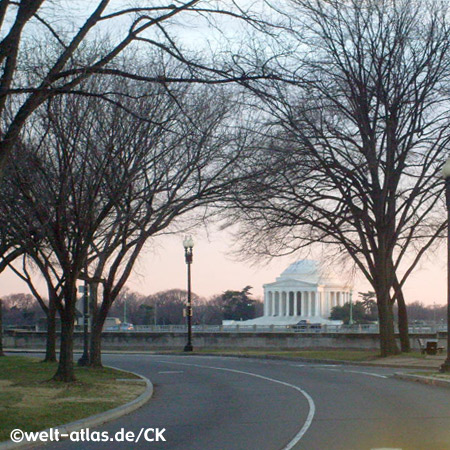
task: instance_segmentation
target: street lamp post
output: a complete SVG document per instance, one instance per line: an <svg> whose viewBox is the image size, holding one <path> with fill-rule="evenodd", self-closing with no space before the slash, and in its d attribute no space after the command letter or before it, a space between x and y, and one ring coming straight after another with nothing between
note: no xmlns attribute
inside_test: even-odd
<svg viewBox="0 0 450 450"><path fill-rule="evenodd" d="M89 287L88 282L86 278L84 284L81 288L83 288L83 354L78 361L78 365L83 366L88 365L89 361L89 327L88 329L89 323ZM87 267L86 270L86 276L87 278Z"/></svg>
<svg viewBox="0 0 450 450"><path fill-rule="evenodd" d="M188 328L187 333L187 342L184 348L185 352L193 352L192 339L192 316L191 293L191 266L193 259L193 250L194 242L191 235L184 238L183 244L185 251L185 259L187 267L187 305L186 309L187 323Z"/></svg>
<svg viewBox="0 0 450 450"><path fill-rule="evenodd" d="M447 226L447 357L445 361L440 367L441 372L450 372L450 158L448 158L442 170L442 175L445 180L445 193L446 197L447 217L448 221Z"/></svg>
<svg viewBox="0 0 450 450"><path fill-rule="evenodd" d="M353 324L353 312L352 295L352 290L349 295L350 301L350 308L349 325L352 326Z"/></svg>

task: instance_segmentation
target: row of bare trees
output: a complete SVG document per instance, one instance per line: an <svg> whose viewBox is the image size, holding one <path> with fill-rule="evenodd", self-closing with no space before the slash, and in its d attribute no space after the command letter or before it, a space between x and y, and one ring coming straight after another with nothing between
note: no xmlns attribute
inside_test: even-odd
<svg viewBox="0 0 450 450"><path fill-rule="evenodd" d="M196 221L192 211L202 207L202 218L206 216L206 206L219 203L239 175L236 166L244 151L243 142L231 115L230 95L219 87L225 82L255 78L261 75L244 73L239 66L206 50L209 44L206 38L203 48L196 39L190 47L172 35L183 27L179 24L191 22L217 33L220 17L251 23L253 19L238 7L222 9L211 3L192 0L186 2L154 5L139 1L129 5L105 0L100 0L84 5L74 2L70 6L47 0L16 2L5 0L0 3L0 88L1 272L14 261L13 270L27 283L49 319L47 360L55 359L55 313L60 314L62 326L59 368L54 379L73 381L73 333L77 280L89 280L95 297L91 338L91 365L101 365L101 329L109 309L128 278L145 242L158 234L176 230L178 218L185 217L184 227ZM35 271L45 279L48 291L47 303L35 288ZM219 85L216 90L200 86Z"/></svg>
<svg viewBox="0 0 450 450"><path fill-rule="evenodd" d="M426 251L434 248L445 226L442 198L443 183L438 174L448 152L449 130L450 31L446 6L439 1L337 0L287 0L271 10L270 19L240 10L221 10L200 1L149 7L147 2L114 10L115 3L105 0L90 3L95 7L72 14L51 1L33 0L25 2L1 2L0 156L1 193L0 214L0 271L10 264L39 300L51 324L57 312L62 322L60 361L55 380L73 380L73 332L77 281L85 278L93 287L94 306L91 345L91 365L101 365L101 331L107 313L127 280L144 245L159 234L187 228L219 208L226 208L226 220L241 223L240 244L245 256L278 255L325 245L327 255L345 255L367 277L377 295L382 355L398 353L394 332L393 303L398 303L402 350L409 350L406 309L401 287ZM242 45L210 58L184 50L169 32L179 19L195 17L214 27L212 17L237 18L259 36L249 41L248 52ZM48 286L48 303L41 299L33 283L37 270ZM114 24L118 36L93 40ZM47 359L54 358L55 349L49 344ZM56 331L49 325L49 340Z"/></svg>
<svg viewBox="0 0 450 450"><path fill-rule="evenodd" d="M92 78L89 83L102 83L101 90L117 91L117 102L106 102L95 97L75 96L62 96L49 101L35 112L6 168L2 185L1 215L4 228L8 230L11 250L23 249L22 262L13 266L15 271L39 298L34 282L34 271L38 270L47 283L49 302L42 305L49 318L49 342L54 342L54 312L61 316L61 343L59 368L55 378L67 381L73 379L73 332L78 282L82 279L89 281L96 299L93 303L90 351L91 365L101 366L101 333L105 319L114 301L124 286L141 251L148 240L164 232L174 232L180 226L187 227L205 216L207 206L220 202L238 179L237 162L246 158L243 138L234 125L231 110L236 110L230 94L219 87L214 89L185 84L172 88L170 93L160 85L145 88L134 82ZM54 347L48 346L47 359L54 359ZM199 208L203 209L200 219L192 211ZM180 217L184 218L183 224L177 223Z"/></svg>

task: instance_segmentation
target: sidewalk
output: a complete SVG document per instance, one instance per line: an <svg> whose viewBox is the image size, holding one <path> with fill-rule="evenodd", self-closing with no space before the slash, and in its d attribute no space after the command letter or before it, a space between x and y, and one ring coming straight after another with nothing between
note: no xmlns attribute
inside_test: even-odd
<svg viewBox="0 0 450 450"><path fill-rule="evenodd" d="M399 368L410 368L412 369L438 371L440 367L444 362L447 356L443 354L441 355L427 355L423 358L418 358L401 356L399 357L396 356L384 358L379 358L375 360L371 361L365 361L364 364L367 365L374 365L386 367Z"/></svg>
<svg viewBox="0 0 450 450"><path fill-rule="evenodd" d="M443 374L439 372L439 369L446 359L446 355L427 355L423 358L393 357L385 358L380 362L381 358L374 361L369 361L364 364L402 369L418 369L412 373L398 371L393 374L394 378L436 386L450 388L450 374Z"/></svg>

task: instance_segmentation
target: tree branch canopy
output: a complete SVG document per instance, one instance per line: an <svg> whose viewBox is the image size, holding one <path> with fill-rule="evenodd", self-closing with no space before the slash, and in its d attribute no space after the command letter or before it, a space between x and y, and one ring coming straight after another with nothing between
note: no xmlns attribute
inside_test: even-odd
<svg viewBox="0 0 450 450"><path fill-rule="evenodd" d="M72 2L69 7L50 0L29 0L18 2L2 1L0 5L0 116L1 120L0 137L0 180L12 148L19 140L21 132L35 110L51 97L77 91L77 87L89 77L100 74L131 78L144 82L165 84L187 82L207 84L237 82L259 78L266 74L242 72L242 68L212 54L206 57L207 39L202 49L197 43L183 46L171 35L180 31L182 24L193 21L212 30L212 15L238 21L257 23L256 19L230 5L229 9L217 8L205 1L195 0L149 6L147 1L139 0L131 6L108 0L90 1L87 7L84 2ZM149 76L147 72L139 72L138 65L122 66L121 57L126 54L140 54L142 59L156 51L167 60L176 60L183 66L182 73L167 73L162 66L157 66L162 72Z"/></svg>
<svg viewBox="0 0 450 450"><path fill-rule="evenodd" d="M440 2L390 1L335 1L295 0L279 6L277 12L290 26L285 40L286 58L275 65L279 79L299 80L288 85L270 80L248 83L260 101L253 103L267 114L265 135L261 139L253 166L260 175L235 194L237 216L243 225L241 247L247 253L274 255L304 249L316 244L330 244L342 254L348 255L371 283L377 294L383 354L396 353L390 302L395 276L403 283L424 252L435 244L445 226L442 204L443 182L438 173L447 157L450 134L450 104L448 94L450 86L450 30L447 7Z"/></svg>

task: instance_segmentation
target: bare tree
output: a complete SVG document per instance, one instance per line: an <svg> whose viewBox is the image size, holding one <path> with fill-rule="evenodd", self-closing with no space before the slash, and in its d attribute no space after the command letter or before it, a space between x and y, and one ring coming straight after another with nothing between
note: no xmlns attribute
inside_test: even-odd
<svg viewBox="0 0 450 450"><path fill-rule="evenodd" d="M136 85L126 86L123 82L120 87L128 103L119 104L99 102L98 98L70 97L54 99L36 122L11 165L11 176L20 190L21 216L27 223L38 224L39 234L46 244L31 255L40 269L45 271L54 289L56 306L61 317L61 341L59 365L55 380L73 381L73 336L77 280L86 279L94 285L94 291L101 285L101 303L94 308L91 347L92 365L101 365L101 331L110 307L124 286L143 247L148 239L169 230L174 231L180 217L193 217L195 208L202 208L201 221L206 216L208 205L220 202L236 181L237 162L244 157L240 134L236 132L233 103L223 89L218 88L212 91L186 84L167 92L163 86L155 86L152 91L135 92ZM133 111L146 119L139 120Z"/></svg>
<svg viewBox="0 0 450 450"><path fill-rule="evenodd" d="M193 322L198 324L202 324L221 325L223 318L223 313L221 303L221 295L216 295L208 299L199 299L194 302L193 318Z"/></svg>
<svg viewBox="0 0 450 450"><path fill-rule="evenodd" d="M243 146L246 136L235 126L240 114L229 93L220 88L208 89L185 86L176 91L172 90L171 97L176 94L176 108L170 110L175 116L165 123L165 134L158 133L158 141L153 140L147 129L142 135L140 128L134 135L143 140L139 144L144 151L143 158L136 161L136 174L126 191L115 206L115 227L111 228L104 238L93 246L91 270L92 280L101 280L101 303L94 309L91 339L91 365L101 366L101 332L109 309L123 288L142 249L148 240L164 233L176 231L179 226L186 227L186 219L197 221L196 211L200 209L199 221L203 221L241 179L238 170L239 163L248 156ZM119 162L114 174L124 173L126 166L121 166L125 160ZM123 117L120 121L134 123L134 119ZM140 154L136 149L130 149L135 154Z"/></svg>
<svg viewBox="0 0 450 450"><path fill-rule="evenodd" d="M78 279L87 259L91 242L103 233L105 228L112 226L107 220L108 214L113 208L118 196L127 188L128 178L116 183L112 195L108 182L112 177L112 163L123 148L118 150L109 146L111 133L108 129L94 129L96 116L100 113L100 108L93 106L98 102L94 98L87 100L71 98L65 104L64 114L54 119L55 112L63 112L56 100L43 111L40 120L35 121L29 135L25 136L8 169L8 179L16 186L17 196L5 216L13 225L14 235L43 274L61 318L61 339L60 360L55 379L69 381L73 380L73 333L77 286ZM39 236L40 246L33 247L35 235ZM25 265L23 265L24 278L30 281ZM96 139L100 140L96 148Z"/></svg>
<svg viewBox="0 0 450 450"><path fill-rule="evenodd" d="M9 218L2 212L0 215L0 274L7 268L9 264L22 255L24 251L17 241L17 239L11 231L10 227ZM15 199L16 195L16 191L14 186L12 184L3 187L1 191L1 200L3 204L11 204Z"/></svg>
<svg viewBox="0 0 450 450"><path fill-rule="evenodd" d="M187 293L185 290L177 289L172 289L164 291L158 292L147 297L147 301L155 307L156 311L156 323L159 325L184 324L186 319L183 315L183 310L186 305ZM192 298L193 304L197 305L199 301L199 296L193 293ZM193 320L195 320L196 311L194 307Z"/></svg>
<svg viewBox="0 0 450 450"><path fill-rule="evenodd" d="M246 192L237 198L244 229L242 247L248 252L273 255L298 251L317 243L326 244L329 251L349 255L371 284L376 293L379 316L381 352L383 356L398 353L394 335L392 302L395 298L403 308L401 289L423 254L435 244L445 225L441 211L443 186L439 173L448 149L450 130L448 93L450 72L448 11L441 2L383 1L293 0L279 12L284 20L283 29L288 36L289 54L283 61L278 60L279 75L288 81L284 84L268 82L249 85L270 117L260 151L256 152L255 163L264 173L242 189ZM409 346L406 327L405 347Z"/></svg>
<svg viewBox="0 0 450 450"><path fill-rule="evenodd" d="M2 321L3 315L3 302L0 298L0 357L3 356L5 356L3 350L3 319Z"/></svg>
<svg viewBox="0 0 450 450"><path fill-rule="evenodd" d="M56 361L56 306L54 300L56 291L45 267L45 260L40 255L47 254L43 237L39 230L39 222L32 217L26 216L27 209L21 201L21 191L12 171L7 170L0 190L2 200L0 204L0 240L0 273L7 267L11 268L21 279L27 283L32 293L47 317L47 332L45 361ZM48 288L48 300L43 299L34 285L32 274L36 272L36 267L41 269L40 271L46 280Z"/></svg>
<svg viewBox="0 0 450 450"><path fill-rule="evenodd" d="M28 241L23 239L21 248L24 252L21 259L21 264L18 263L18 259L9 264L9 268L23 281L28 285L30 291L44 313L46 317L46 350L43 362L53 362L57 360L56 355L56 301L58 294L58 289L55 285L55 281L50 275L46 261L48 257L48 249L38 249L35 247L30 247ZM46 299L41 295L35 284L35 278L40 275L46 281L48 298Z"/></svg>
<svg viewBox="0 0 450 450"><path fill-rule="evenodd" d="M216 57L210 66L178 44L171 33L171 26L179 29L182 19L199 21L206 25L212 21L211 15L250 19L239 7L223 9L205 1L193 0L174 3L151 5L146 1L116 2L109 0L97 0L89 3L81 2L60 3L49 0L5 1L0 2L0 60L1 66L0 89L0 116L3 121L0 139L0 177L3 172L8 156L20 137L20 133L34 111L48 99L56 95L71 93L109 97L107 92L85 92L79 85L93 74L106 74L146 81L165 83L185 81L210 83L253 78L254 74L243 73L238 66L224 63L219 65ZM187 69L183 76L163 70L156 75L138 71L136 66L122 66L117 58L126 50L143 55L156 49L168 58L177 60Z"/></svg>

